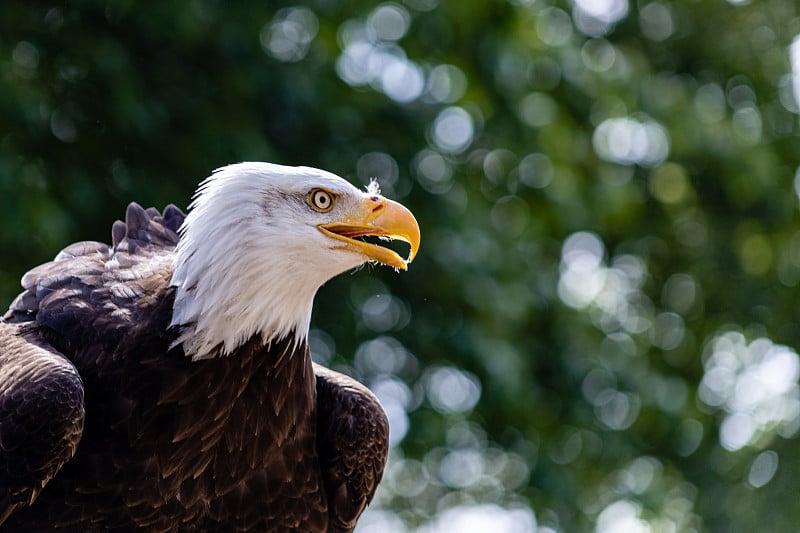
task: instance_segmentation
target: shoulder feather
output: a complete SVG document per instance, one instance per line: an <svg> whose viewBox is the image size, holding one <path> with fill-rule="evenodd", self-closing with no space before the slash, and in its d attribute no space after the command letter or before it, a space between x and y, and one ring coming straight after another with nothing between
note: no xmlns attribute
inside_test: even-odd
<svg viewBox="0 0 800 533"><path fill-rule="evenodd" d="M131 202L127 207L125 222L117 221L112 228L112 244L114 253L126 252L131 253L136 253L140 251L157 251L167 249L172 249L177 245L179 229L185 219L185 214L178 208L170 203L161 214L154 208L145 209L135 202Z"/></svg>
<svg viewBox="0 0 800 533"><path fill-rule="evenodd" d="M22 278L23 291L12 303L4 318L10 322L35 322L55 336L48 338L68 355L91 343L106 343L112 347L123 336L136 328L143 329L143 317L163 300L168 291L174 250L179 238L178 231L186 216L177 207L170 205L160 213L154 208L146 209L132 202L127 208L125 221L116 221L112 227L112 245L89 241L68 245L53 260L29 271ZM162 335L166 331L170 317L165 315Z"/></svg>

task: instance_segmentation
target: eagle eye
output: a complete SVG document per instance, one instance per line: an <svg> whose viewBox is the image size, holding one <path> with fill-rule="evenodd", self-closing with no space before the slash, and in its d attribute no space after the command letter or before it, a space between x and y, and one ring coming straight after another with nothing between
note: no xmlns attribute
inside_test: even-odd
<svg viewBox="0 0 800 533"><path fill-rule="evenodd" d="M321 189L312 189L308 196L308 203L316 210L324 213L329 211L333 208L335 201L334 195L328 191Z"/></svg>

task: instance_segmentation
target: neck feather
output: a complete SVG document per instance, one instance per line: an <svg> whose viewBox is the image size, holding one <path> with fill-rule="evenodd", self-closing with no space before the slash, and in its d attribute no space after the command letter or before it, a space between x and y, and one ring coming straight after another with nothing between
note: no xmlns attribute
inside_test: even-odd
<svg viewBox="0 0 800 533"><path fill-rule="evenodd" d="M199 234L188 225L176 249L175 268L171 284L177 288L171 324L180 328L180 334L174 345L183 344L184 352L195 360L230 354L238 347L256 336L261 336L264 344L293 337L296 346L307 338L314 296L326 279L312 279L298 274L290 258L278 253L264 254L264 242L246 242L240 234L238 239L232 239L229 235Z"/></svg>

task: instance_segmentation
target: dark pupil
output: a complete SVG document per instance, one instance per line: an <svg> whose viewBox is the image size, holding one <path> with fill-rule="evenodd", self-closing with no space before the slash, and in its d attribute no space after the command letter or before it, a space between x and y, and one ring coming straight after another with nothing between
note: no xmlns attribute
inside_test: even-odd
<svg viewBox="0 0 800 533"><path fill-rule="evenodd" d="M327 196L323 193L319 192L321 193L317 193L317 205L322 208L327 207L329 201L328 200Z"/></svg>

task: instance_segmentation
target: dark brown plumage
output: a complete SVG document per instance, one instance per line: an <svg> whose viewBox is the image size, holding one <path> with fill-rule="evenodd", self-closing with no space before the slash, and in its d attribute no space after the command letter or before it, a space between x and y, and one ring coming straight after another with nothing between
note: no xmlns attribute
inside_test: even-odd
<svg viewBox="0 0 800 533"><path fill-rule="evenodd" d="M176 341L181 333L179 326L170 326L176 289L169 284L173 271L173 253L185 215L173 205L160 212L130 204L124 222L114 223L111 246L89 241L70 245L51 262L31 270L23 279L24 291L12 304L0 327L0 531L127 531L135 529L158 532L199 531L351 531L380 482L388 447L388 422L376 398L355 380L312 363L306 343L290 335L266 343L256 335L225 356L193 360Z"/></svg>

